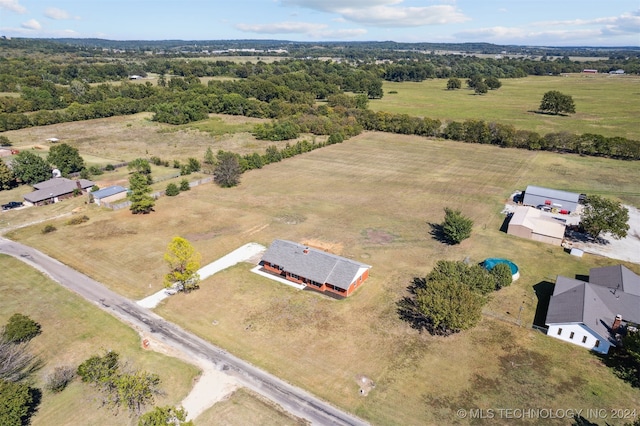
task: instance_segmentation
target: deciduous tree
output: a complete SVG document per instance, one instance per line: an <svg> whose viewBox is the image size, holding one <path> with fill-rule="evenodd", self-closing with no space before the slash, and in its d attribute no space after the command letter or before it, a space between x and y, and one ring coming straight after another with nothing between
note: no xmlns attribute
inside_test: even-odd
<svg viewBox="0 0 640 426"><path fill-rule="evenodd" d="M231 152L219 151L217 157L217 164L214 170L214 181L219 185L223 187L231 187L239 185L242 170L237 155Z"/></svg>
<svg viewBox="0 0 640 426"><path fill-rule="evenodd" d="M64 143L51 147L47 158L48 163L53 165L61 171L62 175L67 176L71 173L79 172L85 168L84 161L76 148Z"/></svg>
<svg viewBox="0 0 640 426"><path fill-rule="evenodd" d="M27 184L35 184L51 178L51 168L44 159L29 151L20 151L12 161L12 167L15 177L21 182Z"/></svg>
<svg viewBox="0 0 640 426"><path fill-rule="evenodd" d="M452 77L448 79L447 86L447 90L449 90L460 89L462 86L461 80L460 79L455 77Z"/></svg>
<svg viewBox="0 0 640 426"><path fill-rule="evenodd" d="M540 105L539 110L543 112L550 112L557 115L561 112L571 113L575 113L575 105L573 100L571 96L563 94L561 92L553 90L554 91L549 91L544 94Z"/></svg>
<svg viewBox="0 0 640 426"><path fill-rule="evenodd" d="M8 190L16 186L17 184L15 176L13 172L9 166L5 162L0 159L0 190Z"/></svg>
<svg viewBox="0 0 640 426"><path fill-rule="evenodd" d="M187 412L183 408L167 407L155 407L153 410L148 412L141 416L138 422L138 426L165 426L169 425L176 426L193 426L193 421L186 421Z"/></svg>
<svg viewBox="0 0 640 426"><path fill-rule="evenodd" d="M11 343L18 343L27 342L41 333L41 327L39 323L36 322L29 317L20 313L16 313L10 317L2 333L2 338Z"/></svg>
<svg viewBox="0 0 640 426"><path fill-rule="evenodd" d="M581 219L581 224L585 231L595 239L598 239L602 233L611 233L615 239L620 239L626 237L629 226L629 212L627 208L616 202L597 195L590 195L587 199L583 211Z"/></svg>
<svg viewBox="0 0 640 426"><path fill-rule="evenodd" d="M177 284L177 289L187 292L198 288L200 279L198 272L200 265L201 256L187 240L181 237L174 237L168 246L164 258L169 267L169 273L165 275L164 280L165 286L171 287Z"/></svg>

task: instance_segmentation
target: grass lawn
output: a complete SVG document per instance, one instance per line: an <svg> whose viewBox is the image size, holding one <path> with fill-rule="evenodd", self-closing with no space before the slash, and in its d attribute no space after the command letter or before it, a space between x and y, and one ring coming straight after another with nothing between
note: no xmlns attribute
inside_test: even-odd
<svg viewBox="0 0 640 426"><path fill-rule="evenodd" d="M568 76L533 76L516 79L501 79L502 87L479 96L465 86L467 81L463 80L463 89L446 91L447 79L434 79L421 82L383 82L384 98L370 102L370 108L376 111L385 111L439 119L443 121L452 120L482 119L486 121L513 125L517 129L536 131L541 134L566 131L574 134L594 133L606 136L620 136L640 141L640 130L637 123L637 113L640 109L640 76L621 76L572 74ZM544 94L551 90L556 90L573 97L577 113L567 116L555 116L536 113Z"/></svg>
<svg viewBox="0 0 640 426"><path fill-rule="evenodd" d="M273 406L273 403L245 388L241 388L236 391L227 399L216 404L199 416L194 422L196 426L218 425L219 426L244 426L249 425L272 426L283 426L306 425L304 421L293 417L278 408Z"/></svg>
<svg viewBox="0 0 640 426"><path fill-rule="evenodd" d="M593 354L530 330L538 302L535 290L559 275L587 274L590 267L619 263L598 256L571 257L559 248L500 233L503 216L499 213L510 194L531 184L585 192L597 192L640 206L637 184L640 163L529 151L379 133L364 133L356 138L243 174L240 187L228 189L206 184L174 197L161 197L150 215L134 216L125 210L113 212L91 206L82 206L91 220L81 225L67 226L64 218L53 222L59 230L43 236L40 231L42 224L14 231L9 236L46 252L131 298L140 298L160 290L166 269L162 257L173 235L185 236L202 255L203 265L252 240L268 246L274 238L327 243L335 253L372 265L371 278L350 299L338 301L271 282L249 272L250 264L240 264L203 281L199 291L169 298L156 310L163 316L267 370L377 424L448 424L460 421L455 415L457 408L634 408L640 405L640 392L617 379ZM494 295L479 326L469 331L444 339L418 333L398 318L395 305L414 276L424 276L439 259L464 260L479 262L488 257L507 257L519 265L522 278ZM441 223L445 206L459 209L475 221L473 236L458 246L445 246L429 236L429 223ZM366 398L359 394L358 377L365 375L377 385ZM514 323L521 307L522 328ZM637 273L640 266L628 264Z"/></svg>
<svg viewBox="0 0 640 426"><path fill-rule="evenodd" d="M29 316L42 326L42 333L31 341L31 350L45 361L44 367L36 373L35 385L42 389L48 375L58 366L76 366L92 355L103 355L106 350L116 350L131 368L149 371L160 375L162 382L161 388L167 394L156 399L158 405L177 405L189 392L193 380L198 374L198 369L177 359L142 349L139 335L123 323L55 283L36 270L11 257L0 255L0 288L3 297L0 306L0 324L5 324L12 314L21 313ZM97 395L92 388L76 379L60 394L52 394L43 390L42 402L32 420L32 425L62 425L93 424L128 425L133 422L126 411L122 411L116 418L109 409L102 408L96 399Z"/></svg>

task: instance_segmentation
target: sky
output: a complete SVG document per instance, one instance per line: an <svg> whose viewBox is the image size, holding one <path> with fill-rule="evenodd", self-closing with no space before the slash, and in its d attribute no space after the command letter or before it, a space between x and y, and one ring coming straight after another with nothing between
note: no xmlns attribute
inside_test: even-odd
<svg viewBox="0 0 640 426"><path fill-rule="evenodd" d="M210 40L265 39L300 41L379 41L448 43L475 42L536 46L640 46L640 0L295 0L0 0L0 35L12 37L43 38L99 38L113 40Z"/></svg>

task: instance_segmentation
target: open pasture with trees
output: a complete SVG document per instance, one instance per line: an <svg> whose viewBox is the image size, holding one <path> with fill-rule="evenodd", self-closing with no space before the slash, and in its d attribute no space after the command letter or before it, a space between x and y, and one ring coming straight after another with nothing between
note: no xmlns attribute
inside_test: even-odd
<svg viewBox="0 0 640 426"><path fill-rule="evenodd" d="M469 119L475 119L513 125L516 129L535 131L541 135L554 132L567 132L575 134L593 133L605 136L620 136L636 140L640 139L640 131L637 124L637 112L639 108L640 76L626 76L570 74L566 76L532 76L514 79L501 79L502 87L479 96L463 82L461 90L447 90L447 79L433 79L420 82L384 82L383 89L385 94L383 98L370 101L369 106L372 110L400 113L437 119L463 121ZM538 109L545 93L551 90L556 90L572 97L575 103L576 113L568 116L556 116L538 113Z"/></svg>
<svg viewBox="0 0 640 426"><path fill-rule="evenodd" d="M577 407L630 408L640 406L640 393L620 380L591 353L550 338L529 328L536 314L538 288L554 281L556 275L587 274L589 267L619 263L598 256L570 257L562 249L507 235L499 231L504 217L500 212L509 196L531 184L604 195L640 207L636 176L640 173L639 162L514 149L368 131L347 141L244 173L240 185L231 189L206 184L174 197L159 198L152 214L141 216L122 210L113 212L85 205L82 212L91 219L79 225L65 226L68 218L49 221L59 230L42 236L43 223L12 232L8 235L40 249L135 300L161 290L166 267L163 256L172 237L182 236L201 254L203 266L250 241L268 246L275 238L329 245L335 253L373 266L370 279L349 299L338 301L310 292L298 291L250 273L250 264L241 264L201 281L198 292L171 297L156 310L164 316L237 355L376 424L421 424L454 422L457 409L504 407ZM506 257L520 267L521 279L491 295L477 327L445 338L417 332L399 318L396 305L415 277L425 277L440 259L480 263L487 257ZM461 211L474 222L472 236L457 245L448 245L432 238L429 224L442 222L444 206ZM365 397L359 393L361 376L372 379L376 387Z"/></svg>

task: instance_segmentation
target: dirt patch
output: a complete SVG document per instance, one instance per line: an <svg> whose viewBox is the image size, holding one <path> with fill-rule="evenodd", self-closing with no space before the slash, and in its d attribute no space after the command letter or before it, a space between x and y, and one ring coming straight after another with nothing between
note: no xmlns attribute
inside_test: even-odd
<svg viewBox="0 0 640 426"><path fill-rule="evenodd" d="M359 393L363 396L367 396L371 390L375 388L375 383L371 379L364 375L358 375L357 377L356 375L356 380L360 388L359 389Z"/></svg>
<svg viewBox="0 0 640 426"><path fill-rule="evenodd" d="M365 237L367 241L373 244L380 245L385 245L393 242L396 238L395 236L383 230L375 229L365 229L363 232Z"/></svg>
<svg viewBox="0 0 640 426"><path fill-rule="evenodd" d="M339 255L343 252L344 247L342 243L333 243L319 240L315 239L307 239L302 241L302 244L320 250L334 254Z"/></svg>

